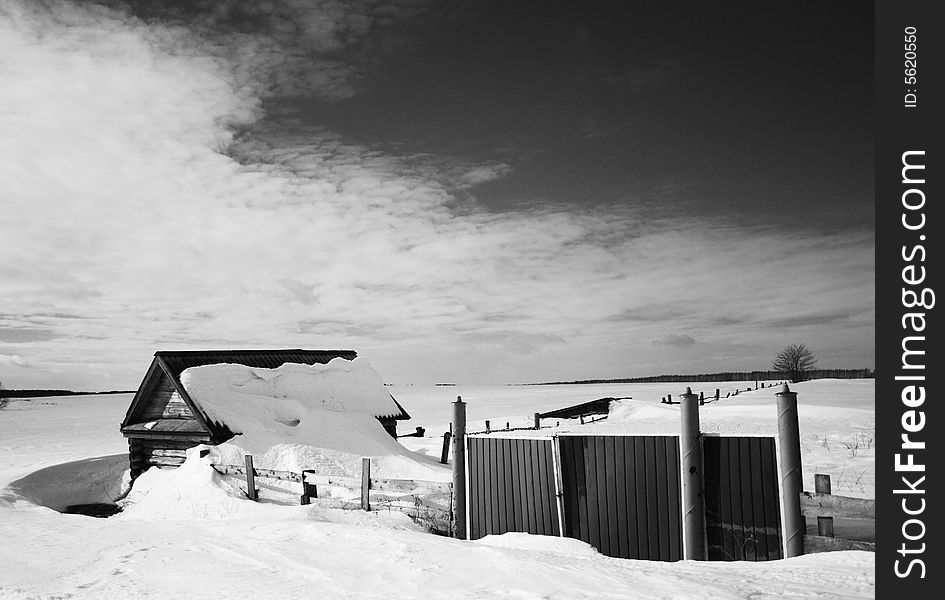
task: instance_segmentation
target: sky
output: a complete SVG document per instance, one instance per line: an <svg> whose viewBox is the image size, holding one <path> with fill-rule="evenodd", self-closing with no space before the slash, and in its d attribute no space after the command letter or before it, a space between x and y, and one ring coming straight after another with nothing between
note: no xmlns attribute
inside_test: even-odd
<svg viewBox="0 0 945 600"><path fill-rule="evenodd" d="M135 389L157 350L264 348L354 349L390 383L505 383L766 369L779 349L804 342L826 369L874 367L873 6L865 2L717 3L257 0L0 0L0 382L9 387Z"/></svg>

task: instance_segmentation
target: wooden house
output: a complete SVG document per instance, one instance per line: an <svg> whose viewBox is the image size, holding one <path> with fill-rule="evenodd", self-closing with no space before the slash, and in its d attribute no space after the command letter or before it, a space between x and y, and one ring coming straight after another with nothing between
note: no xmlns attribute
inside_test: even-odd
<svg viewBox="0 0 945 600"><path fill-rule="evenodd" d="M307 350L294 349L288 350L166 351L157 352L121 424L121 432L128 440L132 480L151 466L178 466L183 463L187 449L200 444L222 444L235 435L226 425L209 419L199 405L189 396L180 380L181 373L188 368L214 364L236 364L258 368L276 368L288 363L309 365L324 364L337 357L352 361L357 356L354 350ZM375 415L390 435L397 438L397 421L411 418L392 396L399 413Z"/></svg>

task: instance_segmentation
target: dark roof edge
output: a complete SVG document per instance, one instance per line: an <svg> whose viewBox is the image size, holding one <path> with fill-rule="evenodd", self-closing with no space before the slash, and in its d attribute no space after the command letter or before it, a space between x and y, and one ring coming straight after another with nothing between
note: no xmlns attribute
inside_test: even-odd
<svg viewBox="0 0 945 600"><path fill-rule="evenodd" d="M352 350L320 349L316 350L296 349L249 349L231 350L191 350L169 351L159 351L155 352L154 356L171 356L208 354L221 355L255 354L260 353L272 354L279 353L301 353L305 354L324 353L337 353L352 354L357 355L356 351Z"/></svg>

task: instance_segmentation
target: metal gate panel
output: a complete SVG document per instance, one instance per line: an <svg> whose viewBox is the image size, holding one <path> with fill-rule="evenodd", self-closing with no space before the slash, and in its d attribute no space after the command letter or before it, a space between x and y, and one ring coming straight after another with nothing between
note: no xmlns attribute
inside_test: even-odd
<svg viewBox="0 0 945 600"><path fill-rule="evenodd" d="M559 436L565 515L565 534L587 542L606 555L615 557L673 561L682 559L682 522L680 492L678 437L672 436L569 436Z"/></svg>
<svg viewBox="0 0 945 600"><path fill-rule="evenodd" d="M510 532L523 532L559 536L560 532L556 498L552 440L468 436L466 440L467 452L469 539L478 539L488 535Z"/></svg>
<svg viewBox="0 0 945 600"><path fill-rule="evenodd" d="M713 560L736 560L759 561L778 559L783 557L779 486L777 471L775 441L773 437L726 437L704 436L703 442L708 559Z"/></svg>

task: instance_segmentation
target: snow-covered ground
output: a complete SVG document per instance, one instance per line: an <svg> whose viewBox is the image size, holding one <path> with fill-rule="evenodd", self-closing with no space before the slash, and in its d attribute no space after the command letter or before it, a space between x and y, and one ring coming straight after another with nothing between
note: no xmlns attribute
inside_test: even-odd
<svg viewBox="0 0 945 600"><path fill-rule="evenodd" d="M426 429L424 438L402 438L402 443L416 451L439 457L442 446L442 435L449 427L451 403L460 395L467 404L468 431L482 431L488 418L492 430L532 426L534 414L606 397L631 399L617 401L607 419L581 425L575 420L543 420L541 435L551 435L557 432L620 433L679 433L679 405L661 404L661 399L671 394L675 402L688 386L695 393L704 392L707 398L720 389L721 400L709 402L700 408L701 430L709 433L740 434L777 434L776 392L781 388L770 381L756 391L754 381L709 383L600 384L588 385L447 387L392 386L388 388L413 417L401 427L405 432L416 425ZM872 379L847 380L821 379L792 385L789 389L797 393L802 450L802 464L805 489L813 489L814 473L831 474L833 494L874 499L875 383ZM526 432L513 432L509 435L534 435ZM739 395L724 396L740 389Z"/></svg>
<svg viewBox="0 0 945 600"><path fill-rule="evenodd" d="M183 598L205 596L236 598L627 598L872 598L874 594L874 554L859 551L820 554L766 563L663 563L612 559L575 540L512 533L469 542L429 535L400 513L347 511L274 502L253 503L245 499L233 480L217 475L203 459L193 457L179 470L150 472L139 478L122 514L106 519L64 514L46 508L112 500L122 490L127 447L117 428L131 399L126 395L13 400L0 414L0 598ZM414 418L401 428L426 427L426 438L401 438L407 447L438 457L452 402L460 394L469 404L470 430L489 417L495 427L528 425L532 414L606 396L634 398L619 404L608 420L584 426L606 432L672 427L679 408L659 405L660 397L683 392L686 384L498 387L388 387ZM851 474L862 469L862 495L872 495L872 467L873 381L816 381L798 385L806 477L839 468ZM774 390L765 388L702 407L706 429L765 432L774 421ZM722 396L737 386L730 384L691 384L694 391L722 388ZM834 489L838 493L857 491L838 488L835 470ZM581 426L563 422L562 430ZM856 450L850 438L860 435ZM743 390L754 383L736 384Z"/></svg>

